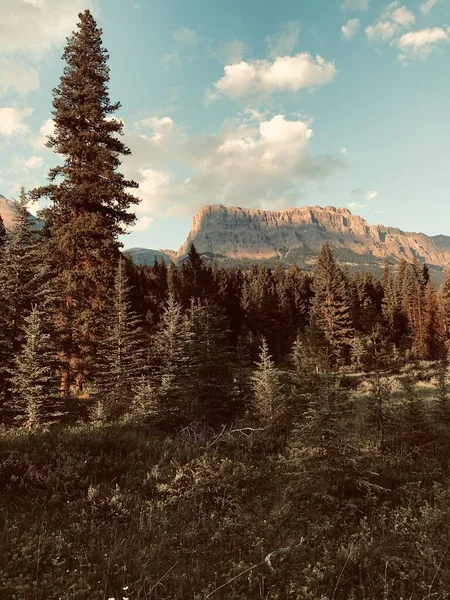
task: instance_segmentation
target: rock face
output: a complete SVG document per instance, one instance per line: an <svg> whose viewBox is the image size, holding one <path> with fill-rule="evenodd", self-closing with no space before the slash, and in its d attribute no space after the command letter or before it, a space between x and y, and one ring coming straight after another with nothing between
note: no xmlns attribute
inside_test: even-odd
<svg viewBox="0 0 450 600"><path fill-rule="evenodd" d="M10 228L13 222L15 211L15 201L6 199L3 195L0 194L0 215L6 228ZM30 213L29 214L29 218L35 229L40 229L42 226L42 221L41 221Z"/></svg>
<svg viewBox="0 0 450 600"><path fill-rule="evenodd" d="M301 252L303 256L316 255L323 243L328 242L338 253L380 260L386 258L411 260L415 257L428 264L443 267L450 261L450 237L444 236L429 237L422 233L403 232L401 229L370 224L362 218L352 214L347 208L308 206L277 211L254 210L237 207L227 207L220 205L210 205L201 209L193 219L192 228L186 241L177 254L181 259L187 252L192 242L200 253L210 254L220 258L253 260L275 258L290 262L290 256Z"/></svg>
<svg viewBox="0 0 450 600"><path fill-rule="evenodd" d="M0 216L1 216L5 226L7 228L11 227L13 221L14 215L14 202L5 198L4 196L0 194Z"/></svg>
<svg viewBox="0 0 450 600"><path fill-rule="evenodd" d="M169 250L155 250L140 248L131 248L124 251L130 255L134 263L138 265L147 265L152 266L155 260L160 261L162 258L167 265L172 260L176 260L176 252Z"/></svg>

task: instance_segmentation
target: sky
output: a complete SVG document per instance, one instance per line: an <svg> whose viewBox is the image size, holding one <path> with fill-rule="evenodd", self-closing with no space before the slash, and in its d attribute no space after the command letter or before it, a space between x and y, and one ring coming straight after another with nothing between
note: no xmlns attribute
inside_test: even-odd
<svg viewBox="0 0 450 600"><path fill-rule="evenodd" d="M103 42L110 55L110 98L123 104L116 115L124 121L124 140L133 154L122 161L123 174L139 182L136 224L123 239L124 247L178 248L187 236L193 215L205 204L220 204L272 210L308 205L342 206L370 221L434 235L450 233L450 0L408 0L389 3L381 0L93 0L0 0L0 194L15 199L22 184L28 189L45 183L48 170L62 160L44 145L46 137L52 130L52 89L57 85L65 63L61 60L65 39L76 27L78 13L89 7L103 31Z"/></svg>

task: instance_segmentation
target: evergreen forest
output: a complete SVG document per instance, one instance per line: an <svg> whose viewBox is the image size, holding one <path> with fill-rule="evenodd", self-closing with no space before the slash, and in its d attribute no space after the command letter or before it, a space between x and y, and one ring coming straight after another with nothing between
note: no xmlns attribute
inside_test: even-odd
<svg viewBox="0 0 450 600"><path fill-rule="evenodd" d="M183 262L136 266L123 250L119 239L134 222L136 183L123 178L120 160L132 151L121 141L123 123L113 117L121 104L110 100L108 55L102 44L102 33L89 11L84 11L64 51L64 71L53 93L54 134L47 139L56 161L45 186L20 192L12 228L0 225L0 598L7 600L245 600L450 600L450 270L440 290L431 282L426 263L386 261L382 277L346 271L325 243L311 271L281 267L225 268L202 258L193 245ZM38 213L43 225L39 229L27 210L39 199L45 207Z"/></svg>

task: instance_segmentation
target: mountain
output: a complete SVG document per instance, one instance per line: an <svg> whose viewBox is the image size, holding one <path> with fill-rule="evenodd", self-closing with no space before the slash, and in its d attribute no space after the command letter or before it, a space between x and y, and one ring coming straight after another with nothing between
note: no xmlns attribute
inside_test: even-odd
<svg viewBox="0 0 450 600"><path fill-rule="evenodd" d="M126 250L137 264L153 264L155 258L180 262L185 258L192 242L200 254L225 266L241 265L246 266L256 261L271 265L278 263L295 264L303 268L311 269L323 243L328 242L339 261L353 270L369 270L380 274L384 258L395 264L403 258L411 262L415 257L429 265L437 281L441 280L444 267L450 263L450 235L428 236L422 233L406 232L398 228L370 224L360 216L354 215L346 208L307 206L276 211L269 211L219 205L209 205L202 208L193 218L191 230L185 242L178 251L135 248ZM15 203L0 195L0 213L7 227L11 224Z"/></svg>
<svg viewBox="0 0 450 600"><path fill-rule="evenodd" d="M6 199L7 198L0 194L0 216L2 219L6 228L11 227L14 217L15 211L14 209L15 205L15 201ZM40 229L42 226L42 221L30 213L29 214L29 218L31 222L32 222L36 229Z"/></svg>
<svg viewBox="0 0 450 600"><path fill-rule="evenodd" d="M167 264L172 260L176 260L176 252L169 250L156 250L141 248L131 248L124 251L130 255L134 263L140 265L153 265L155 258L158 262L162 258Z"/></svg>
<svg viewBox="0 0 450 600"><path fill-rule="evenodd" d="M311 268L323 243L328 242L339 260L353 270L370 270L379 274L385 258L395 264L403 258L411 262L416 256L420 261L429 264L437 280L441 279L443 269L450 261L450 237L445 235L429 236L422 233L406 232L398 228L370 224L360 216L354 215L346 208L310 206L273 211L258 210L218 205L210 205L202 208L193 218L191 230L185 242L175 256L165 251L178 262L183 261L192 242L200 254L227 266L238 264L244 266L256 261L272 265L277 263L296 264L304 268ZM140 256L145 256L145 250L139 249Z"/></svg>

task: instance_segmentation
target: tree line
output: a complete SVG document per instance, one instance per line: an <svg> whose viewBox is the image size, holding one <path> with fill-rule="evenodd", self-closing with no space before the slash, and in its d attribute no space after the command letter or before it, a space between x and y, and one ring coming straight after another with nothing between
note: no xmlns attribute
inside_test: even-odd
<svg viewBox="0 0 450 600"><path fill-rule="evenodd" d="M137 185L120 174L121 157L131 153L120 138L124 124L112 116L121 105L110 101L108 89L109 74L107 51L102 47L101 32L89 11L79 14L78 30L69 38L63 56L66 65L58 86L53 90L53 113L55 132L46 143L64 161L49 171L49 184L20 194L12 227L7 231L0 221L0 392L2 421L32 425L77 418L76 408L94 421L104 422L128 416L155 421L165 427L175 427L194 421L218 424L232 421L250 410L276 414L275 405L281 401L273 368L291 365L294 390L302 387L300 374L313 385L314 376L349 364L366 369L383 360L409 359L444 360L450 335L450 273L439 295L431 282L426 264L402 260L395 270L387 261L381 280L370 273L351 275L337 263L328 244L324 244L312 273L295 267L270 269L256 264L249 269L226 269L204 262L193 245L181 266L156 260L153 266L137 266L120 252L119 236L135 221L131 208L139 202L131 192ZM39 212L44 227L38 230L27 213L28 201L42 199L46 207Z"/></svg>

